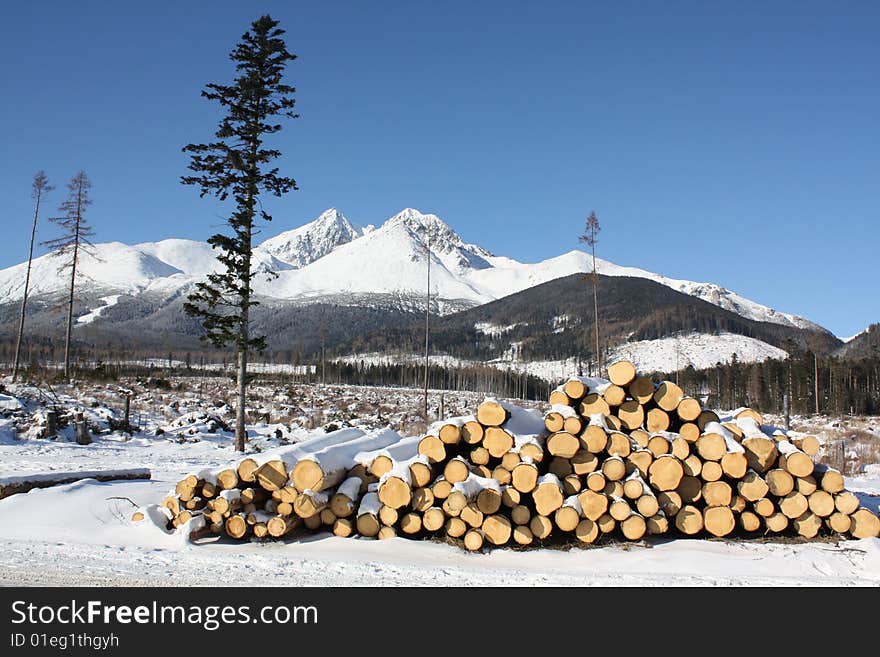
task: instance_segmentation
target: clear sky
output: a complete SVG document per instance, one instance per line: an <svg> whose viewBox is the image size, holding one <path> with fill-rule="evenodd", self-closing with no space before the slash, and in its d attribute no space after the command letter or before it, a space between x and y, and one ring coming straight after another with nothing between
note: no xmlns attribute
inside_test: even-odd
<svg viewBox="0 0 880 657"><path fill-rule="evenodd" d="M222 208L178 183L188 163L182 145L211 139L220 113L198 94L206 83L231 81L230 50L261 12L281 20L289 49L299 57L288 69L301 118L288 122L275 143L284 152L280 170L296 179L300 190L265 203L276 220L263 230L266 237L302 224L335 205L357 224L379 223L406 206L439 214L465 238L499 254L534 262L580 247L577 237L591 208L602 223L597 256L679 278L718 283L754 300L815 320L839 335L852 335L880 318L877 266L880 226L880 2L555 2L481 1L119 2L32 0L0 3L4 37L0 40L0 222L0 268L26 260L33 173L42 167L56 186L43 217L57 210L67 181L82 168L94 183L89 214L98 241L138 242L180 237L202 240L223 229ZM55 236L44 221L37 239Z"/></svg>

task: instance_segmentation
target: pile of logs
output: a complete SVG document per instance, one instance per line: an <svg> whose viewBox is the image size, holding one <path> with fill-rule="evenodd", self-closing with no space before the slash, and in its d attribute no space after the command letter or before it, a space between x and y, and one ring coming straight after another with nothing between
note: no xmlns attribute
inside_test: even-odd
<svg viewBox="0 0 880 657"><path fill-rule="evenodd" d="M336 536L450 538L475 551L487 545L540 545L552 537L568 537L590 544L605 536L634 541L649 535L740 537L787 534L809 538L832 534L862 538L880 535L880 520L849 491L840 472L813 461L821 446L814 436L789 436L785 431L765 424L759 412L743 407L724 419L671 382L639 377L633 364L622 360L608 367L608 379L573 377L551 393L545 414L489 398L479 404L475 414L436 422L424 436L402 438L389 428L367 434L357 429L343 429L300 444L242 460L235 469L189 474L162 503L171 528L185 527L192 537L212 533L239 539L284 537L299 529L331 531Z"/></svg>

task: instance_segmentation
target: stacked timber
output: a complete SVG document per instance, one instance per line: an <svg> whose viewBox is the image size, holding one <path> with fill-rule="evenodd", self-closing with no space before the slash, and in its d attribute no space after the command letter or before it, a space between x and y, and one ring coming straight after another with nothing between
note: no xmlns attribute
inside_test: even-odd
<svg viewBox="0 0 880 657"><path fill-rule="evenodd" d="M481 402L474 414L435 422L422 436L403 437L388 428L368 433L346 428L299 444L244 459L234 468L193 473L182 480L161 504L170 529L182 529L194 537L215 532L239 540L282 538L302 531L326 531L340 537L445 539L473 550L506 545L541 545L554 538L588 545L604 537L635 542L651 535L714 537L796 535L809 539L825 533L860 538L880 535L880 520L844 487L842 473L813 461L821 446L813 436L792 435L766 423L758 411L744 407L724 416L707 408L671 381L654 381L638 374L632 363L621 361L608 366L608 379L572 377L550 393L547 411L528 410L491 397Z"/></svg>

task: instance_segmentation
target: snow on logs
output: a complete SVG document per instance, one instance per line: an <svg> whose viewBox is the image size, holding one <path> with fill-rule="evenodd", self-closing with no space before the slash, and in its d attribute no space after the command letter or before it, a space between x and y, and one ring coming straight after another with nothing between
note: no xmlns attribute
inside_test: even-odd
<svg viewBox="0 0 880 657"><path fill-rule="evenodd" d="M824 532L862 538L880 535L880 519L845 488L842 473L813 461L821 447L813 436L792 435L765 424L757 410L742 408L723 418L674 383L640 376L632 364L622 360L607 367L608 379L573 376L551 392L547 411L528 410L495 398L487 398L469 415L434 422L421 436L402 437L389 428L368 432L349 428L243 459L236 466L195 472L182 479L160 505L137 510L132 520L167 519L166 529L183 532L192 539L214 532L239 541L292 537L300 532L327 531L339 537L437 539L451 541L473 551L501 545L540 546L556 537L589 544L607 535L632 542L651 535L741 537L784 533L810 539Z"/></svg>

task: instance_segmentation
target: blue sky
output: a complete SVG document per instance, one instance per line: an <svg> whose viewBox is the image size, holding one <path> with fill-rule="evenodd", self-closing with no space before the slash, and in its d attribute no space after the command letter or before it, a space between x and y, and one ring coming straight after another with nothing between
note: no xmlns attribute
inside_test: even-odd
<svg viewBox="0 0 880 657"><path fill-rule="evenodd" d="M406 206L439 214L468 241L524 261L538 261L579 247L577 237L591 208L602 223L597 255L678 278L715 282L781 310L803 315L844 336L880 320L875 262L880 244L880 4L869 2L416 2L51 2L36 0L2 6L4 37L0 42L0 190L5 238L0 244L0 268L25 260L31 210L30 181L42 167L58 188L49 198L38 238L54 236L44 218L56 210L67 181L80 168L92 178L94 202L88 213L98 241L140 242L173 237L203 239L223 229L223 208L178 182L187 169L182 145L211 139L219 113L198 94L206 83L232 80L229 51L261 12L280 19L290 50L299 57L288 69L301 118L288 122L275 143L285 154L279 165L301 188L265 205L275 218L264 237L300 225L333 205L358 224L378 223Z"/></svg>

